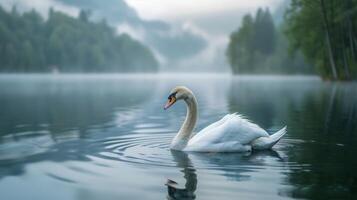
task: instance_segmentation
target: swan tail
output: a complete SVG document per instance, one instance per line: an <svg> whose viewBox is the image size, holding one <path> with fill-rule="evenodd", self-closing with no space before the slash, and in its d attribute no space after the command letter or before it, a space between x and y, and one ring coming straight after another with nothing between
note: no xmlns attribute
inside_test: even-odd
<svg viewBox="0 0 357 200"><path fill-rule="evenodd" d="M271 135L268 137L261 137L254 140L251 144L253 149L259 150L263 150L272 148L285 134L287 131L287 126L284 127L275 133Z"/></svg>

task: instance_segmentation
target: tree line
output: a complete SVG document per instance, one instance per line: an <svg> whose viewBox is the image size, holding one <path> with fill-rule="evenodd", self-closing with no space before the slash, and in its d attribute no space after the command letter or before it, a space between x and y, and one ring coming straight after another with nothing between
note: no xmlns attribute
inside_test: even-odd
<svg viewBox="0 0 357 200"><path fill-rule="evenodd" d="M149 72L158 70L158 63L153 54L148 47L133 39L127 34L118 35L113 28L108 25L105 20L95 22L90 20L90 12L81 10L78 17L72 17L60 12L50 9L46 20L37 12L34 10L22 13L18 12L14 6L11 11L7 11L0 7L0 72L49 72L53 70L63 72Z"/></svg>
<svg viewBox="0 0 357 200"><path fill-rule="evenodd" d="M254 16L248 14L243 17L241 26L230 35L230 40L226 54L234 74L243 73L255 74L257 73L264 74L271 73L275 74L280 73L288 74L301 73L312 73L312 71L304 60L300 52L294 52L293 54L289 54L286 50L288 47L288 42L283 30L284 26L276 27L272 16L269 9L263 9L259 8Z"/></svg>
<svg viewBox="0 0 357 200"><path fill-rule="evenodd" d="M318 73L323 79L332 80L346 80L357 79L357 0L346 0L342 1L330 0L291 0L290 5L286 11L284 20L280 26L276 28L268 9L265 10L259 9L254 18L249 14L245 16L239 29L231 34L229 44L227 50L227 57L234 73L264 73L268 72L279 73Z"/></svg>
<svg viewBox="0 0 357 200"><path fill-rule="evenodd" d="M356 36L357 20L357 0L345 0L341 1L329 0L292 0L291 5L286 14L287 33L291 46L291 50L301 49L308 61L314 65L317 71L323 78L332 80L347 79L357 79L357 40Z"/></svg>

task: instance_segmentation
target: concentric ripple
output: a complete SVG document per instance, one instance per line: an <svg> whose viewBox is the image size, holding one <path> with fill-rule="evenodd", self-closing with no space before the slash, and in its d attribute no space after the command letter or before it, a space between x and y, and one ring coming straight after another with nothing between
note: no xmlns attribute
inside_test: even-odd
<svg viewBox="0 0 357 200"><path fill-rule="evenodd" d="M116 159L125 162L165 166L176 166L171 155L169 147L170 141L173 136L170 134L164 133L166 134L133 134L115 137L108 138L103 142L106 150L100 153L101 156L110 159Z"/></svg>

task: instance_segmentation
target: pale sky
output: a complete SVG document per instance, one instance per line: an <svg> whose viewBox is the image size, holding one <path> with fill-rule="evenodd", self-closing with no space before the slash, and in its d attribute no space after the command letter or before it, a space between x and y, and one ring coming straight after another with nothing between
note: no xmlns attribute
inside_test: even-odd
<svg viewBox="0 0 357 200"><path fill-rule="evenodd" d="M235 29L239 24L242 16L250 12L254 12L259 7L269 7L273 11L285 0L125 0L130 6L134 7L142 18L147 19L160 19L174 24L191 23L209 32L223 33Z"/></svg>
<svg viewBox="0 0 357 200"><path fill-rule="evenodd" d="M203 15L210 15L214 13L221 13L234 10L239 11L249 11L254 10L258 7L271 7L272 9L285 0L125 0L128 4L134 7L139 13L143 17L147 19L165 19L171 21L179 20L183 18L192 17Z"/></svg>
<svg viewBox="0 0 357 200"><path fill-rule="evenodd" d="M165 21L174 26L189 26L199 31L218 36L226 35L233 31L240 25L241 19L245 14L255 12L258 7L268 8L274 12L285 0L123 0L136 10L140 17L144 19L155 19ZM71 15L76 16L79 10L75 7L66 5L56 0L0 0L1 4L10 9L15 4L26 7L33 7L46 17L48 7L54 7L59 10Z"/></svg>
<svg viewBox="0 0 357 200"><path fill-rule="evenodd" d="M273 12L278 9L282 4L289 0L125 0L129 5L135 9L141 18L149 20L160 20L168 22L171 25L184 28L198 33L207 39L208 45L200 54L190 59L186 59L183 63L184 66L193 66L197 67L197 63L203 66L222 66L220 69L223 69L223 64L228 69L226 65L224 53L228 42L229 35L240 26L241 20L244 15L248 13L255 13L258 8L269 8Z"/></svg>

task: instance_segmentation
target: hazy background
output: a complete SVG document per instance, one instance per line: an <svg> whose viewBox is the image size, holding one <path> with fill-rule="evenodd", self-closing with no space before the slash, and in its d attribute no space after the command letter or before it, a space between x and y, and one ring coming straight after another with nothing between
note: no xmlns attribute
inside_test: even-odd
<svg viewBox="0 0 357 200"><path fill-rule="evenodd" d="M215 72L239 74L317 74L327 80L354 80L357 76L357 40L356 36L357 0L336 1L330 0L255 0L249 1L225 0L221 1L207 0L188 1L184 0L159 1L155 0L108 0L104 1L90 0L0 0L0 54L0 71L8 73L40 72L67 73L104 73L181 72Z"/></svg>
<svg viewBox="0 0 357 200"><path fill-rule="evenodd" d="M260 0L245 1L227 0L222 1L208 0L191 1L185 0L172 0L168 1L148 0L107 0L103 1L89 0L1 0L0 3L8 12L15 6L20 13L34 9L41 14L44 19L48 18L48 13L50 8L64 13L74 17L79 15L80 10L90 10L92 20L97 20L106 19L111 26L115 27L117 33L127 33L133 38L149 46L160 64L160 69L166 71L221 71L225 72L229 71L229 67L226 61L225 52L230 33L240 25L242 17L248 13L254 13L260 7L269 8L278 24L281 20L284 10L288 4L288 1L278 0L270 0L266 1Z"/></svg>

